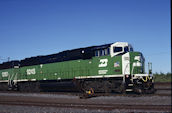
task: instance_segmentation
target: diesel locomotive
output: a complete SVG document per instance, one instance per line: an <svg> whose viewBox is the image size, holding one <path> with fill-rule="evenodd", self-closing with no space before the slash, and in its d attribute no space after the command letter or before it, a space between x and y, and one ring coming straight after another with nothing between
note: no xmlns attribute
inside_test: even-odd
<svg viewBox="0 0 172 113"><path fill-rule="evenodd" d="M53 90L66 91L74 91L78 90L87 93L92 93L103 92L107 93L116 92L123 93L131 91L137 93L152 93L154 90L154 77L150 69L148 74L145 73L145 60L143 54L139 52L134 51L132 46L126 42L115 42L117 43L103 44L105 45L93 46L63 51L55 54L38 56L34 57L26 58L22 60L18 60L0 63L0 90L6 90L29 91L41 91L45 89L49 91Z"/></svg>

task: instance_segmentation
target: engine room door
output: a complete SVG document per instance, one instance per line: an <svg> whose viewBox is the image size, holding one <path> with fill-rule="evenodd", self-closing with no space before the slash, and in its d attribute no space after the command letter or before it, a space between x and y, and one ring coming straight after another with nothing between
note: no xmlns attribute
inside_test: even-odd
<svg viewBox="0 0 172 113"><path fill-rule="evenodd" d="M13 88L17 85L17 81L19 76L20 70L19 66L13 66L15 67L11 69L11 72L8 77L8 84L9 88Z"/></svg>

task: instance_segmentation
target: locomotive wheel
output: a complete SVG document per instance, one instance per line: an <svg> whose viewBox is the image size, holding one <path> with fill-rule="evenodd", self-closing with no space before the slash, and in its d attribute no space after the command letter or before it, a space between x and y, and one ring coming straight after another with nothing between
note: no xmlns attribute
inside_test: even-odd
<svg viewBox="0 0 172 113"><path fill-rule="evenodd" d="M140 84L134 84L133 89L134 92L138 94L140 94L144 93L143 86Z"/></svg>
<svg viewBox="0 0 172 113"><path fill-rule="evenodd" d="M8 83L0 83L0 91L7 91L8 89Z"/></svg>
<svg viewBox="0 0 172 113"><path fill-rule="evenodd" d="M81 90L85 93L87 91L91 88L90 83L89 81L84 81L82 84Z"/></svg>
<svg viewBox="0 0 172 113"><path fill-rule="evenodd" d="M40 92L40 86L39 82L22 82L24 83L19 83L18 86L18 90L22 92Z"/></svg>
<svg viewBox="0 0 172 113"><path fill-rule="evenodd" d="M155 92L154 85L151 81L147 81L149 82L143 83L143 85L144 93L149 94L154 93Z"/></svg>
<svg viewBox="0 0 172 113"><path fill-rule="evenodd" d="M94 84L93 86L92 81L84 81L82 84L81 90L82 92L87 94L90 95L94 94L95 90L94 92L94 86L93 88Z"/></svg>
<svg viewBox="0 0 172 113"><path fill-rule="evenodd" d="M142 84L134 84L134 92L135 92L139 94L150 94L155 92L153 83L150 81L146 81L148 82L142 82Z"/></svg>
<svg viewBox="0 0 172 113"><path fill-rule="evenodd" d="M103 86L104 90L105 93L110 93L112 90L111 91L112 85L113 84L108 81L105 81L104 84L104 88Z"/></svg>
<svg viewBox="0 0 172 113"><path fill-rule="evenodd" d="M126 94L126 89L125 85L126 87L125 83L122 83L119 87L119 88L118 92L124 94Z"/></svg>
<svg viewBox="0 0 172 113"><path fill-rule="evenodd" d="M152 82L150 81L145 82L143 84L143 88L146 90L151 89L152 85Z"/></svg>
<svg viewBox="0 0 172 113"><path fill-rule="evenodd" d="M106 81L98 80L96 81L83 81L81 85L81 91L85 93L86 92L88 92L92 90L95 92L93 93L99 93L97 92L101 93L99 92L104 93L108 93L112 92L112 82L111 81L107 81L106 79Z"/></svg>

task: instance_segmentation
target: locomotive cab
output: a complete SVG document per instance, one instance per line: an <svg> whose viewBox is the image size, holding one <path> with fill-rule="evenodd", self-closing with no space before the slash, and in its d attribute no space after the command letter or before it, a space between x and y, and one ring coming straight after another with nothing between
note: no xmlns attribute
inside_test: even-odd
<svg viewBox="0 0 172 113"><path fill-rule="evenodd" d="M122 55L128 52L133 51L133 47L129 44L125 42L117 42L113 44L110 46L111 53L111 57L119 55Z"/></svg>

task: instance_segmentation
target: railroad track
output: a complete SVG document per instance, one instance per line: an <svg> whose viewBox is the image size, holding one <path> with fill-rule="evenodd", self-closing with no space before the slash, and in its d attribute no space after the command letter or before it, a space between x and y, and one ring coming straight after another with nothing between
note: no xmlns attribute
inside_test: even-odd
<svg viewBox="0 0 172 113"><path fill-rule="evenodd" d="M132 93L126 94L110 93L98 93L91 95L86 95L82 93L76 92L78 93L69 92L71 93L61 92L53 92L49 93L51 92L46 92L32 93L26 93L25 91L25 94L38 94L53 95L66 95L77 96L81 99L85 99L94 97L105 96L109 96L116 97L114 96L129 97L142 97L157 96L164 96L171 97L171 93L162 93L148 94L136 94ZM6 92L0 92L0 96L2 93L5 94L7 94L11 95L16 94L21 94L18 92L12 92L4 91Z"/></svg>
<svg viewBox="0 0 172 113"><path fill-rule="evenodd" d="M68 108L72 108L89 109L94 109L107 110L124 109L132 109L139 110L143 110L147 109L145 110L160 111L171 111L171 105L137 105L121 104L123 105L119 104L96 104L80 103L60 103L56 102L58 103L43 102L29 101L1 101L0 104L6 105L10 105L27 106L31 106L48 107L53 107Z"/></svg>
<svg viewBox="0 0 172 113"><path fill-rule="evenodd" d="M169 88L159 88L161 89L156 89L156 92L153 94L137 94L130 92L126 94L114 93L96 93L92 95L93 97L102 96L124 96L133 97L148 96L171 96L171 89ZM69 95L78 96L82 98L83 96L83 99L85 95L83 93L77 92L38 92L35 94L43 94L56 95L60 94L61 95ZM10 91L1 91L0 94L2 93L13 94L13 93L16 94L24 93L29 94L27 93L31 94L35 92L26 92Z"/></svg>
<svg viewBox="0 0 172 113"><path fill-rule="evenodd" d="M170 105L169 101L171 98L171 89L168 87L158 87L156 92L154 93L156 94L141 94L141 95L129 93L130 94L122 94L112 93L108 94L102 93L98 93L91 96L95 97L99 97L98 98L86 99L86 98L90 98L90 96L86 96L84 97L82 93L76 92L41 92L37 93L27 92L7 91L0 92L0 105L13 106L21 106L21 109L23 106L30 107L34 106L37 107L48 107L61 108L82 109L97 110L111 111L115 110L124 111L135 111L162 112L171 112L171 103ZM79 99L78 97L84 98L85 99ZM104 103L101 99L105 100L105 102ZM129 102L129 101L133 101L134 102ZM105 97L106 99L103 98Z"/></svg>

